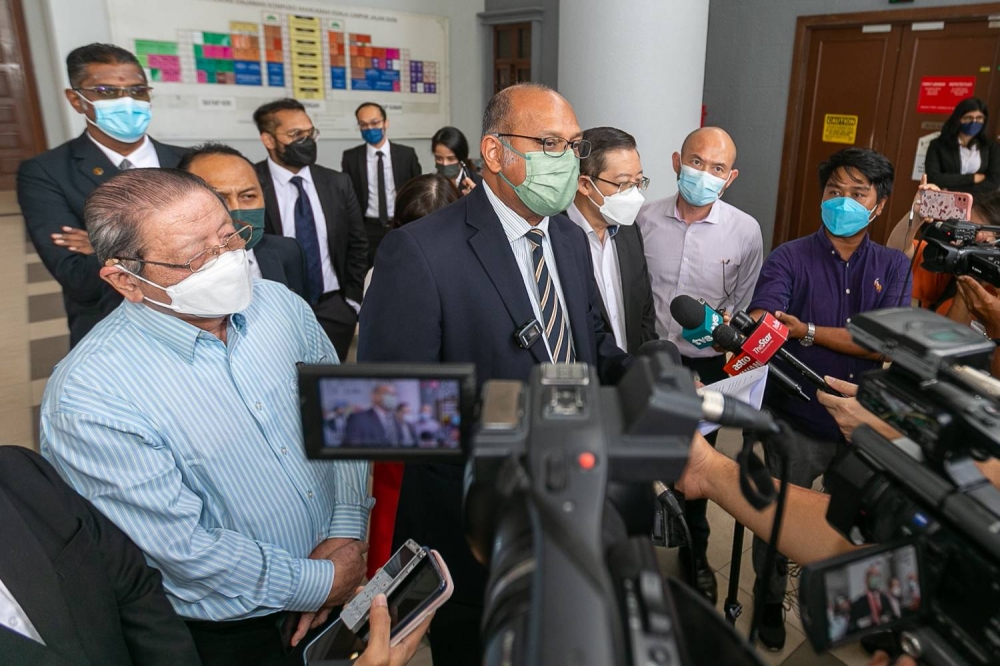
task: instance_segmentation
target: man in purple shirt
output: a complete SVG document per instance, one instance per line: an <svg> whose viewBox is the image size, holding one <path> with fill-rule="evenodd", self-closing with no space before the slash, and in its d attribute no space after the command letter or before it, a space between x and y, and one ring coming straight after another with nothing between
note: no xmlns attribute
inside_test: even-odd
<svg viewBox="0 0 1000 666"><path fill-rule="evenodd" d="M785 243L772 251L764 263L748 310L755 319L770 311L789 328L788 351L820 374L857 382L862 373L880 366L880 357L855 344L844 326L853 315L873 310L911 305L909 263L902 252L875 243L868 235L868 226L882 211L892 189L894 170L889 160L871 149L849 148L836 153L819 167L822 225L814 234ZM815 398L815 388L803 381L803 391L813 399L806 404L772 383L765 396L766 407L800 433L799 444L790 453L789 482L808 487L825 471L844 441L835 420ZM782 608L787 580L787 560L781 556L766 593L760 636L761 642L770 649L781 650L786 640ZM754 539L754 566L760 580L762 574L765 543ZM778 473L777 459L765 451L772 474ZM782 368L794 377L795 372L786 366Z"/></svg>

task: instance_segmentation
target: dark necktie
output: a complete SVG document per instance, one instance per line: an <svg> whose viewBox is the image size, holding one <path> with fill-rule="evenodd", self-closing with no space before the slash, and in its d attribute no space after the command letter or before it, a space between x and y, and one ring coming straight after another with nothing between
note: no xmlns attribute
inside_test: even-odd
<svg viewBox="0 0 1000 666"><path fill-rule="evenodd" d="M544 257L542 244L545 233L539 229L532 229L525 234L532 247L532 260L534 268L534 275L538 288L539 302L544 332L548 341L553 363L570 363L576 360L563 310Z"/></svg>
<svg viewBox="0 0 1000 666"><path fill-rule="evenodd" d="M384 153L378 150L377 155L378 160L377 165L378 206L378 219L383 226L387 226L389 222L384 164Z"/></svg>
<svg viewBox="0 0 1000 666"><path fill-rule="evenodd" d="M128 170L134 168L134 165L126 158L121 161L119 165L119 170L123 171Z"/></svg>
<svg viewBox="0 0 1000 666"><path fill-rule="evenodd" d="M310 303L315 304L324 291L323 274L320 249L313 210L301 176L293 176L290 181L298 191L298 197L295 204L294 212L295 236L305 253L307 268L307 283L309 287Z"/></svg>

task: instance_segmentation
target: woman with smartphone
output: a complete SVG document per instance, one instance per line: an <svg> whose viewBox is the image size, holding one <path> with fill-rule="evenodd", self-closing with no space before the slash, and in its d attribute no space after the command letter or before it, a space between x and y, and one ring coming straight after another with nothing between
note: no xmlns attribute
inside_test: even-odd
<svg viewBox="0 0 1000 666"><path fill-rule="evenodd" d="M459 129L450 126L442 128L436 132L432 138L432 150L434 154L436 171L451 182L459 194L464 196L481 183L481 178L475 165L469 158L469 149L468 142L465 136Z"/></svg>
<svg viewBox="0 0 1000 666"><path fill-rule="evenodd" d="M925 160L925 169L929 182L949 191L976 194L997 191L1000 187L1000 147L987 131L988 117L988 108L982 100L973 97L959 102L943 126L939 137L930 142Z"/></svg>

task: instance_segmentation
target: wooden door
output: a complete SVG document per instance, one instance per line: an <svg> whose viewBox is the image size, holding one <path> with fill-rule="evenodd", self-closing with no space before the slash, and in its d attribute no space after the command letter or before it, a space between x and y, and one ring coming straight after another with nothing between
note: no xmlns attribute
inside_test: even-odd
<svg viewBox="0 0 1000 666"><path fill-rule="evenodd" d="M31 63L20 0L0 0L0 190L14 189L16 171L21 161L42 151L46 144L31 69Z"/></svg>

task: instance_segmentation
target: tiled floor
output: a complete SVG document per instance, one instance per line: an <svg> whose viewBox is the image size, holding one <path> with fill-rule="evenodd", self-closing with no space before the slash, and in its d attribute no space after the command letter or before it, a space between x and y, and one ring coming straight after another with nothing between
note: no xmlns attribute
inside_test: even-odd
<svg viewBox="0 0 1000 666"><path fill-rule="evenodd" d="M0 443L37 447L38 406L52 368L65 354L68 348L68 335L59 286L50 276L25 238L24 226L12 192L0 192L0 285L4 286L0 294ZM841 649L830 655L818 656L805 640L799 619L794 609L787 615L788 636L785 649L779 653L761 652L765 663L791 666L865 666L870 660L857 646ZM713 531L709 549L709 562L718 575L721 597L719 604L720 612L731 574L731 551L734 520L710 502L709 519ZM737 628L744 636L749 627L754 576L749 551L751 540L748 532L744 539L744 555L739 577L739 596L745 611L737 621ZM657 554L664 575L678 576L680 572L676 552L664 549ZM718 448L734 456L740 445L739 434L733 431L722 431ZM432 666L430 651L425 644L411 663L415 666Z"/></svg>

